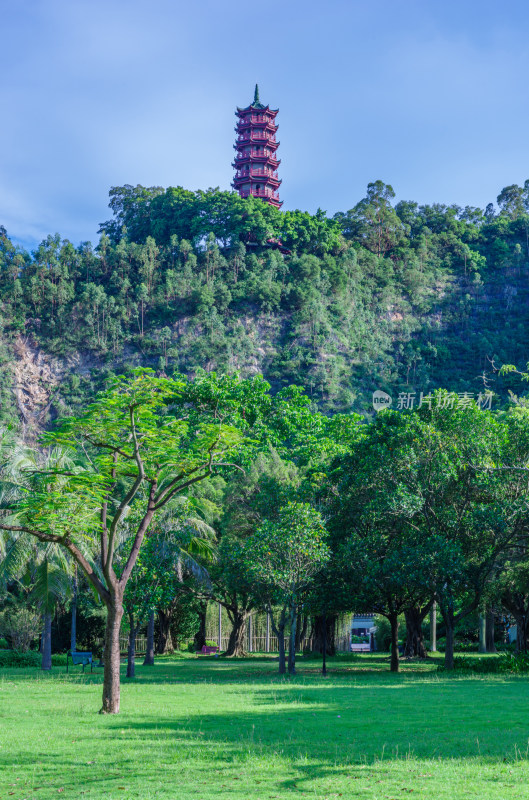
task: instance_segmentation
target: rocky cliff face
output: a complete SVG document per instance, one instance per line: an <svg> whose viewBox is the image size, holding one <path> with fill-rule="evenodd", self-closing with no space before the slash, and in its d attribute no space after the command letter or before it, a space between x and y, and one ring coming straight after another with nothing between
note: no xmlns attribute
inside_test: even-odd
<svg viewBox="0 0 529 800"><path fill-rule="evenodd" d="M62 384L64 380L72 375L88 375L95 364L94 358L87 354L78 353L70 357L61 359L48 354L27 337L18 337L14 343L12 368L13 382L13 392L24 438L29 441L35 439L53 416L52 409L53 404L60 402Z"/></svg>

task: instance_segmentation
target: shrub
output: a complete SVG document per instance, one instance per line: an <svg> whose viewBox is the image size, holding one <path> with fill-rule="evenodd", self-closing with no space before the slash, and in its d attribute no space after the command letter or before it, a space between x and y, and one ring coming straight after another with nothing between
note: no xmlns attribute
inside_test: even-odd
<svg viewBox="0 0 529 800"><path fill-rule="evenodd" d="M460 671L468 671L481 674L492 673L525 673L529 672L529 653L505 653L497 657L479 659L460 656L454 658L454 669ZM440 672L445 670L444 664L437 667Z"/></svg>
<svg viewBox="0 0 529 800"><path fill-rule="evenodd" d="M512 653L508 652L498 657L498 659L493 659L500 662L500 671L505 672L515 672L513 673L529 672L529 653Z"/></svg>
<svg viewBox="0 0 529 800"><path fill-rule="evenodd" d="M14 650L0 650L0 668L11 667L41 667L42 661L42 657L40 653L36 651L30 651L22 652Z"/></svg>
<svg viewBox="0 0 529 800"><path fill-rule="evenodd" d="M391 647L391 627L388 619L381 615L375 615L374 625L376 626L376 634L377 649L380 651L389 651ZM398 617L399 625L399 643L401 643L406 634L406 626L404 614L403 614Z"/></svg>
<svg viewBox="0 0 529 800"><path fill-rule="evenodd" d="M8 640L15 651L24 652L29 651L32 643L37 637L41 628L41 617L26 607L12 607L5 610L0 616L0 633Z"/></svg>
<svg viewBox="0 0 529 800"><path fill-rule="evenodd" d="M4 638L0 638L0 649L8 649L9 647L7 640Z"/></svg>
<svg viewBox="0 0 529 800"><path fill-rule="evenodd" d="M52 666L66 666L67 662L67 654L59 653L55 654L52 654Z"/></svg>
<svg viewBox="0 0 529 800"><path fill-rule="evenodd" d="M474 642L464 641L456 644L456 649L460 652L479 652L479 644Z"/></svg>

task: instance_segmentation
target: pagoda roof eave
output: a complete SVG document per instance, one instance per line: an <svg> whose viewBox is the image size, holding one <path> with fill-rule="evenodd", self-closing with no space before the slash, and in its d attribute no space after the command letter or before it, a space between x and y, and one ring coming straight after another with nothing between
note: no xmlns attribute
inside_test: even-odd
<svg viewBox="0 0 529 800"><path fill-rule="evenodd" d="M253 127L258 130L264 130L268 127L274 135L280 127L276 124L269 121L264 122L251 122L243 123L239 122L234 128L234 131L238 133L243 131L248 128Z"/></svg>
<svg viewBox="0 0 529 800"><path fill-rule="evenodd" d="M269 157L261 155L262 156L250 156L248 153L239 157L239 162L244 161L257 161L261 162L264 161L268 161L275 164L274 168L275 170L280 163L281 165L281 159L273 157ZM235 169L235 161L231 164ZM237 158L237 155L234 157Z"/></svg>
<svg viewBox="0 0 529 800"><path fill-rule="evenodd" d="M276 115L279 111L279 109L270 109L269 105L265 106L261 104L256 105L251 103L248 107L243 108L237 107L237 113L245 113L252 110L268 112Z"/></svg>
<svg viewBox="0 0 529 800"><path fill-rule="evenodd" d="M275 130L279 129L279 124L275 123L272 119L266 119L268 120L256 121L251 120L245 121L240 119L236 124L235 130L248 127L253 126L261 128L260 126L269 127Z"/></svg>
<svg viewBox="0 0 529 800"><path fill-rule="evenodd" d="M280 142L264 142L253 140L247 140L242 142L238 142L232 146L234 149L238 150L242 148L257 144L263 147L267 147L275 153L280 145Z"/></svg>

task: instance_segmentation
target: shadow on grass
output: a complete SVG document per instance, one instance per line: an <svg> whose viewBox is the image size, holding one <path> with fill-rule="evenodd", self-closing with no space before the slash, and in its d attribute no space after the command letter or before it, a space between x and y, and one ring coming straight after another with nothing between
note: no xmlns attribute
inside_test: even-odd
<svg viewBox="0 0 529 800"><path fill-rule="evenodd" d="M192 762L194 772L215 783L217 773L223 775L222 781L238 781L242 771L246 775L266 773L266 764L288 764L288 777L283 773L278 786L285 791L307 787L324 779L378 780L385 771L401 764L403 774L413 768L417 774L442 761L469 761L477 765L513 763L527 758L527 727L524 714L498 713L498 703L487 709L487 698L491 691L491 685L440 682L429 686L428 708L424 703L424 686L411 682L389 686L380 682L375 685L286 685L254 690L252 712L239 710L186 714L177 698L173 709L168 697L163 712L148 714L125 713L120 717L107 717L100 735L102 740L119 742L119 759L102 776L87 772L82 786L92 789L131 771L139 782L151 780L155 763L176 769ZM68 786L70 761L52 753L47 757L62 774L61 786ZM20 765L20 756L6 756L4 766ZM124 752L135 756L123 757Z"/></svg>
<svg viewBox="0 0 529 800"><path fill-rule="evenodd" d="M275 675L276 662L263 657L234 662L217 659L162 660L153 668L138 667L138 678L123 685L123 713L118 717L99 718L92 723L85 713L84 724L90 724L90 742L82 741L75 753L65 754L59 748L33 753L3 751L3 766L13 769L25 765L29 770L38 758L45 758L48 775L60 774L60 786L73 789L82 781L84 789L105 791L112 781L119 782L126 771L138 782L151 782L161 769L171 774L192 768L193 780L203 779L213 785L238 780L242 770L248 780L258 781L275 767L279 774L276 785L287 792L325 779L376 780L393 765L395 769L425 771L422 765L448 761L495 765L526 760L529 726L525 710L529 696L529 681L462 678L456 681L436 673L390 675L385 655L332 661L328 680L310 671L321 666L317 661L300 662L301 674L292 681ZM103 678L89 675L68 678L70 683L96 683ZM200 687L182 693L177 686L181 684L209 683L202 694ZM65 730L76 730L76 719L64 719ZM19 671L18 679L31 678L27 670ZM161 686L170 683L177 685L174 693ZM92 756L89 748L99 748L100 756ZM126 691L136 685L138 693ZM152 695L144 685L151 683Z"/></svg>
<svg viewBox="0 0 529 800"><path fill-rule="evenodd" d="M417 677L436 674L436 667L444 661L442 657L431 657L425 660L405 659L401 660L401 670L397 675L389 671L390 656L384 653L364 655L341 655L327 659L328 677L321 676L322 658L312 656L308 658L298 657L296 664L297 673L294 677L278 674L278 659L272 655L257 655L242 659L237 659L209 656L183 658L157 657L154 667L145 667L138 661L136 665L136 676L132 679L126 679L126 663L121 663L121 677L123 685L141 684L215 682L227 683L271 681L276 682L297 681L303 678L322 678L323 685L327 679L379 676L393 680L403 676ZM53 666L51 671L47 672L32 668L0 668L0 680L28 678L34 680L56 680L72 683L103 683L103 667L96 667L92 673L79 670L66 672L66 666Z"/></svg>

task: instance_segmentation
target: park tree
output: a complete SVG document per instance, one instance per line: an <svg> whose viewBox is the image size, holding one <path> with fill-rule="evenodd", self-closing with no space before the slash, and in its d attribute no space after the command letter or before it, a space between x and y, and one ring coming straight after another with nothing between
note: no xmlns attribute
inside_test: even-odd
<svg viewBox="0 0 529 800"><path fill-rule="evenodd" d="M299 484L298 470L292 462L282 459L271 444L265 442L252 461L243 472L238 470L226 484L222 499L222 514L218 524L220 540L217 562L210 568L211 586L207 598L223 604L231 625L226 656L242 656L245 651L245 631L248 618L253 610L259 606L260 600L253 579L241 566L246 550L246 541L264 521L277 515L279 506L290 499ZM264 428L262 434L273 434Z"/></svg>
<svg viewBox="0 0 529 800"><path fill-rule="evenodd" d="M143 587L149 595L149 619L147 635L147 653L144 665L154 665L154 638L155 614L158 618L158 632L157 653L162 654L172 650L171 629L176 625L176 617L191 605L188 601L187 584L195 582L201 586L209 583L209 576L204 564L208 565L217 559L215 531L196 512L187 498L183 496L177 496L164 512L151 533L147 544L149 564L146 573L148 584ZM156 592L150 591L156 580Z"/></svg>
<svg viewBox="0 0 529 800"><path fill-rule="evenodd" d="M527 507L529 487L529 409L522 404L513 406L499 416L507 429L507 435L501 458L474 467L487 475L489 480L500 482L503 490L505 507L509 510L508 524L514 526L513 536L508 546L496 563L487 588L492 603L500 605L515 619L517 636L516 646L518 651L527 652L529 644L529 554L527 546L527 535L529 523L527 516Z"/></svg>
<svg viewBox="0 0 529 800"><path fill-rule="evenodd" d="M416 518L422 506L419 488L409 480L409 473L417 467L413 445L419 422L418 418L385 411L377 417L347 454L337 459L329 476L329 528L333 545L333 564L351 608L369 608L386 617L391 625L391 671L399 671L398 633L399 617L406 609L427 606L435 592L431 574L431 558L438 548L439 542L428 543L416 528Z"/></svg>
<svg viewBox="0 0 529 800"><path fill-rule="evenodd" d="M501 418L480 409L473 402L458 405L453 394L453 403L445 402L422 411L425 422L434 424L439 443L433 450L437 477L424 494L429 497L422 514L425 528L431 533L435 530L458 555L453 564L441 566L438 571L436 595L446 628L445 667L453 668L455 625L478 608L490 582L506 559L509 551L520 539L526 529L526 507L527 477L525 471L504 468L513 459L518 459L527 441L527 418L521 421L517 432ZM439 394L447 401L451 396Z"/></svg>
<svg viewBox="0 0 529 800"><path fill-rule="evenodd" d="M221 498L216 498L222 509L218 525L219 537L218 560L208 568L212 587L197 586L193 588L204 602L212 600L221 604L226 610L231 626L226 656L242 656L245 651L245 631L248 618L254 609L267 604L255 589L255 581L239 566L245 557L248 537L266 520L274 520L281 506L296 498L298 491L304 500L312 499L323 476L326 465L358 435L359 417L355 415L329 417L314 411L308 398L299 387L291 386L277 393L274 397L256 392L249 403L245 403L245 418L249 425L251 442L244 450L243 469L231 474ZM282 621L283 631L287 623L288 608ZM303 470L303 486L299 470Z"/></svg>
<svg viewBox="0 0 529 800"><path fill-rule="evenodd" d="M158 610L160 626L160 636L167 644L171 639L170 629L177 611L183 605L182 600L188 596L183 590L183 583L191 577L200 582L208 581L207 572L197 562L191 553L198 554L205 561L210 561L215 555L214 532L200 520L182 517L183 504L179 502L181 514L174 514L175 509L167 509L168 513L163 515L164 519L148 534L125 590L123 603L129 626L129 636L127 656L127 678L135 677L135 657L136 637L148 618L147 654L153 653L152 661L147 659L146 665L154 664L154 614ZM120 555L120 565L126 564L133 539L129 536L125 541L123 551ZM165 647L162 652L167 652L169 648Z"/></svg>
<svg viewBox="0 0 529 800"><path fill-rule="evenodd" d="M363 441L337 462L333 488L336 499L329 529L337 535L351 533L349 548L353 546L358 558L362 558L360 542L365 541L365 554L373 553L373 563L365 556L365 575L373 581L372 603L380 590L380 599L396 626L399 608L413 613L416 628L427 611L432 598L437 597L447 630L446 665L452 667L455 624L478 607L481 595L495 566L518 534L523 518L519 504L512 502L521 489L505 479L505 471L488 469L495 463L501 463L506 441L506 428L488 412L480 410L472 400L459 405L457 396L440 391L417 411L382 412L368 429ZM368 584L358 574L358 591L363 595ZM397 667L395 651L392 658L392 669ZM393 587L392 599L386 594Z"/></svg>
<svg viewBox="0 0 529 800"><path fill-rule="evenodd" d="M43 438L47 445L58 445L71 451L75 466L69 469L31 469L26 477L28 490L4 510L11 515L0 520L0 529L28 534L43 542L57 543L73 557L105 604L107 613L102 713L118 713L120 692L119 669L119 638L125 590L139 555L145 537L159 513L178 494L225 466L226 454L240 446L241 435L233 423L237 417L237 405L224 403L229 397L229 387L224 391L216 377L199 379L193 384L184 379L159 378L141 370L130 377L115 378L82 416L66 418L57 430ZM132 507L138 522L130 533L132 541L128 557L119 574L116 570L116 548ZM85 553L86 543L100 558L100 569L96 569Z"/></svg>
<svg viewBox="0 0 529 800"><path fill-rule="evenodd" d="M290 630L288 665L288 674L295 675L295 650L297 617L299 607L307 597L316 576L324 567L331 555L326 541L327 535L321 514L307 503L290 502L280 509L276 520L264 522L249 538L244 549L244 567L251 579L255 582L257 590L264 599L267 610L271 617L280 648L279 673L285 672L283 640L285 624L288 615Z"/></svg>
<svg viewBox="0 0 529 800"><path fill-rule="evenodd" d="M432 597L435 591L433 565L446 554L439 549L444 544L438 539L425 540L421 537L415 536L397 521L381 517L376 525L371 525L363 515L339 553L342 568L339 574L349 591L350 602L357 608L367 608L387 618L391 627L391 645L390 668L393 673L399 671L399 616L404 613L430 607Z"/></svg>
<svg viewBox="0 0 529 800"><path fill-rule="evenodd" d="M218 563L211 568L212 585L207 591L202 590L201 594L204 599L218 602L225 608L231 627L229 635L227 648L224 654L227 658L244 656L246 652L245 641L246 627L249 616L255 608L259 607L260 598L252 578L241 568L247 546L247 539L230 533L225 533L221 538L218 550Z"/></svg>

